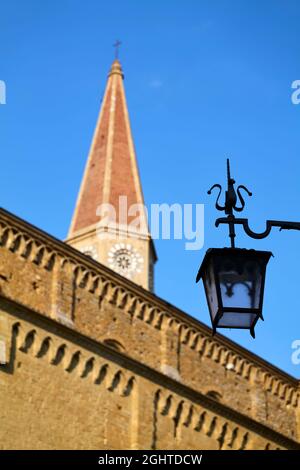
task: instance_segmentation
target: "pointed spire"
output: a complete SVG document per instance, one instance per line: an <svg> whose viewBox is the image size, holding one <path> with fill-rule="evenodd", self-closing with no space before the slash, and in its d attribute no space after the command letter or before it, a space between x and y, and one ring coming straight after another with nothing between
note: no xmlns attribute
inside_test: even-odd
<svg viewBox="0 0 300 470"><path fill-rule="evenodd" d="M68 237L72 237L79 231L95 225L99 220L97 209L101 203L110 203L117 209L119 202L119 196L127 196L128 207L134 203L143 204L143 198L131 130L123 83L124 76L119 60L115 58L109 73L106 88L87 163Z"/></svg>
<svg viewBox="0 0 300 470"><path fill-rule="evenodd" d="M146 214L130 125L123 83L124 76L120 62L117 57L112 64L108 76L106 88L90 151L76 205L67 241L72 246L147 289L153 290L154 266L157 259L153 242L147 227ZM110 204L115 210L117 218L111 221L100 219L99 208L103 204ZM123 214L119 214L120 199L126 202L127 208L126 212L127 220L123 220ZM134 205L139 205L134 207L138 212L129 217L129 209ZM135 226L137 222L136 216L138 216L139 226Z"/></svg>

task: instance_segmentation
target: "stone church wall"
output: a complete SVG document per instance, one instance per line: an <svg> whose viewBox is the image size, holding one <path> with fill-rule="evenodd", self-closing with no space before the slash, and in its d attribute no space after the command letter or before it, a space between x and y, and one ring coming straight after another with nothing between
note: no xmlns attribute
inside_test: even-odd
<svg viewBox="0 0 300 470"><path fill-rule="evenodd" d="M37 447L47 442L52 446L80 447L74 436L76 426L80 428L82 437L97 429L97 439L109 448L117 444L107 441L113 425L112 413L116 413L115 420L120 428L117 437L123 446L152 446L163 449L165 436L173 435L168 445L177 448L185 442L201 442L211 448L217 446L226 447L227 428L233 430L229 422L194 403L192 398L186 401L180 395L153 383L153 373L165 380L189 389L191 394L223 407L227 405L236 412L257 421L292 440L299 440L299 384L296 380L220 335L212 338L210 329L157 297L114 273L68 246L4 211L0 211L0 295L3 303L10 302L10 315L14 314L11 305L20 310L30 311L50 322L53 330L47 353L39 357L44 331L32 332L33 347L27 348L23 344L31 327L27 325L23 337L23 323L19 325L7 320L8 312L4 309L0 319L0 340L10 365L0 366L0 383L8 387L0 397L11 400L5 419L7 436L19 426L17 416L21 413L32 430L20 436L22 448L32 444L32 436L36 434ZM94 376L91 382L77 374L85 365L86 351L82 351L76 360L82 365L73 368L68 363L76 352L73 346L63 348L57 341L61 328L73 335L89 337L104 349L152 370L150 378L132 378L124 362L120 375L114 365L111 369L112 379L106 368L103 392L100 400L97 386L93 387L96 369L85 378ZM40 406L45 409L47 427L33 431L38 420ZM16 358L11 365L11 352L14 338L22 343L15 350ZM107 415L106 426L102 421L96 424L101 401L103 416ZM139 421L139 409L151 413L145 423ZM139 443L140 426L146 426L145 435L145 442ZM240 441L247 431L239 431L239 440L235 431L233 440L241 445ZM56 365L54 356L61 346L62 359ZM59 417L65 414L68 423L63 427ZM259 446L277 444L258 439ZM60 437L63 429L67 436L63 445ZM245 438L249 447L254 444L256 438L252 436L251 441ZM44 439L48 428L50 433L49 442ZM96 448L99 443L91 439L91 446ZM128 421L133 432L128 434ZM130 391L124 392L128 382ZM22 406L22 398L29 406ZM116 387L120 394L113 395ZM13 371L3 370L13 366ZM199 417L201 424L195 424ZM219 435L214 441L212 435Z"/></svg>

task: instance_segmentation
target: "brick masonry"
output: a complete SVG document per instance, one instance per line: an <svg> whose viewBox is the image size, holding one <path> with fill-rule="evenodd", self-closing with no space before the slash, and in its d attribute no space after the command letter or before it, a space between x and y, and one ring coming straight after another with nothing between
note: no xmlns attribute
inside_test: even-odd
<svg viewBox="0 0 300 470"><path fill-rule="evenodd" d="M147 291L63 243L7 212L0 209L0 341L1 345L0 388L1 415L0 448L5 449L233 449L300 449L299 381L217 333L213 339L209 328Z"/></svg>

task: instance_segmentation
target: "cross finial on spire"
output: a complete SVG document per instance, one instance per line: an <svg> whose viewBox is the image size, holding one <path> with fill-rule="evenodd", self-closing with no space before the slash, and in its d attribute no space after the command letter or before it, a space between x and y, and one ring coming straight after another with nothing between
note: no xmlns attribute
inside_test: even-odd
<svg viewBox="0 0 300 470"><path fill-rule="evenodd" d="M118 59L119 53L119 46L122 44L121 41L117 40L116 41L113 45L113 46L115 49L115 59Z"/></svg>

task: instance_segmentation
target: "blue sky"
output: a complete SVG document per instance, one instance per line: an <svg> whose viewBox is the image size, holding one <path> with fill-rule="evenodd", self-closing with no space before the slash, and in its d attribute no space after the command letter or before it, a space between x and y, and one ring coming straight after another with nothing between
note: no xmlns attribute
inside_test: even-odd
<svg viewBox="0 0 300 470"><path fill-rule="evenodd" d="M123 43L120 54L125 74L125 86L146 203L205 203L205 248L228 245L225 227L214 229L214 219L220 215L214 208L214 199L207 196L206 191L215 182L225 182L225 157L230 156L233 175L239 183L247 185L254 195L247 203L245 214L253 229L262 230L266 219L300 220L299 204L300 200L300 107L291 103L291 83L300 77L300 6L298 1L254 0L235 1L227 0L144 1L56 0L42 2L37 0L1 1L0 56L0 77L7 85L7 105L0 105L0 143L1 165L0 205L59 238L66 236L113 54L112 43L119 37ZM265 321L257 326L257 337L254 341L246 331L227 332L229 337L299 378L300 367L291 363L291 342L300 338L299 254L300 232L274 232L266 241L249 240L238 230L237 244L241 247L251 247L271 250L275 257L270 261L267 277L264 309ZM202 287L195 285L195 276L205 251L185 251L183 241L156 241L159 259L155 274L157 294L205 323L210 323Z"/></svg>

